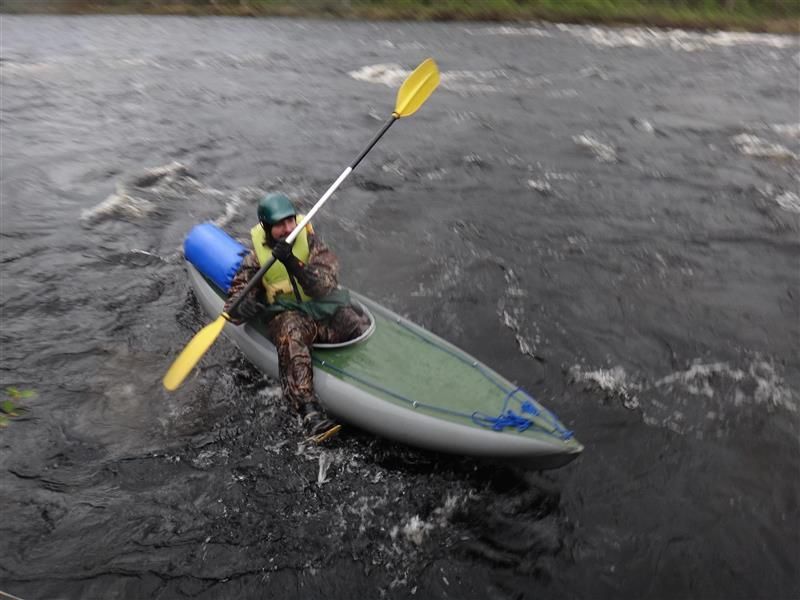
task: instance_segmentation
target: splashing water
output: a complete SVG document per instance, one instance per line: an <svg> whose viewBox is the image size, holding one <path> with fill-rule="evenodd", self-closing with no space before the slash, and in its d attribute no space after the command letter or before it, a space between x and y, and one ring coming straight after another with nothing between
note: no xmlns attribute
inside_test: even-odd
<svg viewBox="0 0 800 600"><path fill-rule="evenodd" d="M618 161L617 152L613 145L601 142L591 133L587 132L581 135L575 136L572 138L576 145L589 150L594 154L598 162L607 163L614 163Z"/></svg>
<svg viewBox="0 0 800 600"><path fill-rule="evenodd" d="M734 146L741 154L762 158L789 159L795 160L798 158L796 154L784 146L776 143L772 143L750 134L743 133L731 138L731 141Z"/></svg>

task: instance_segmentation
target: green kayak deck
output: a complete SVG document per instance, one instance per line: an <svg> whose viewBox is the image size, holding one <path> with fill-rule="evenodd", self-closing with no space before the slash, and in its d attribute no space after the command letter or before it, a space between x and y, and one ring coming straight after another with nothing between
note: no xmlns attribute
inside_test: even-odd
<svg viewBox="0 0 800 600"><path fill-rule="evenodd" d="M369 309L375 320L375 331L365 343L339 349L318 349L314 351L314 361L320 368L385 401L445 420L474 427L486 428L486 418L496 417L510 409L518 413L522 402L531 402L539 414L524 413L532 423L521 431L516 427L507 427L504 433L529 437L570 437L569 433L557 419L522 390L469 355L426 330L392 314L376 303L353 292L353 297Z"/></svg>

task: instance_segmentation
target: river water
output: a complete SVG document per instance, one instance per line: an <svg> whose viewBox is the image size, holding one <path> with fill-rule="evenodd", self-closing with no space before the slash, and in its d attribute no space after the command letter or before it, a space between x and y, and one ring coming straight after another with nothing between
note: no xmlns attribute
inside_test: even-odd
<svg viewBox="0 0 800 600"><path fill-rule="evenodd" d="M800 129L797 37L541 25L364 23L269 19L5 16L1 17L2 157L0 385L37 390L25 413L0 432L0 590L24 598L732 598L783 600L800 596L798 397L800 390ZM557 471L534 472L412 450L348 429L330 447L307 448L276 387L221 338L183 389L168 395L159 380L180 349L207 320L188 288L179 249L191 225L208 219L243 237L254 220L254 201L266 190L280 189L311 204L392 112L395 91L410 69L428 55L439 61L443 83L418 114L395 125L319 215L315 227L341 257L343 281L469 351L530 391L560 416L587 448L577 461Z"/></svg>

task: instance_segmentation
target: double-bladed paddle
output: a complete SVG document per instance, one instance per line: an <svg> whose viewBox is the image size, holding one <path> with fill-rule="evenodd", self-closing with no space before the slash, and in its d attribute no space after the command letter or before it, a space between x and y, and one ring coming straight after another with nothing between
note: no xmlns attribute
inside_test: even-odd
<svg viewBox="0 0 800 600"><path fill-rule="evenodd" d="M407 78L398 91L394 111L378 132L349 166L345 168L336 180L298 224L286 240L291 245L302 230L306 226L334 192L356 167L397 119L409 116L418 110L436 88L440 80L438 68L433 59L427 58ZM223 311L216 320L199 331L186 346L172 364L163 379L163 386L170 391L177 389L217 338L230 317L229 313ZM260 280L276 260L274 254L267 262L237 295L229 307L231 312Z"/></svg>

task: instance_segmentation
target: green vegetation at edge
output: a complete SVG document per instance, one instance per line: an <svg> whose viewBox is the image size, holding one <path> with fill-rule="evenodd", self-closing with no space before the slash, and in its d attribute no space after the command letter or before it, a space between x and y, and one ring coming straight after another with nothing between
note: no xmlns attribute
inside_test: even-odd
<svg viewBox="0 0 800 600"><path fill-rule="evenodd" d="M0 399L0 428L7 426L10 418L12 418L20 416L20 412L26 410L18 405L19 400L35 396L34 390L20 390L14 387L8 387L5 391L5 398Z"/></svg>
<svg viewBox="0 0 800 600"><path fill-rule="evenodd" d="M518 21L531 20L608 24L632 24L697 28L714 28L780 32L800 32L800 0L294 0L0 0L0 13L49 13L53 14L124 13L201 15L319 17L365 19Z"/></svg>

